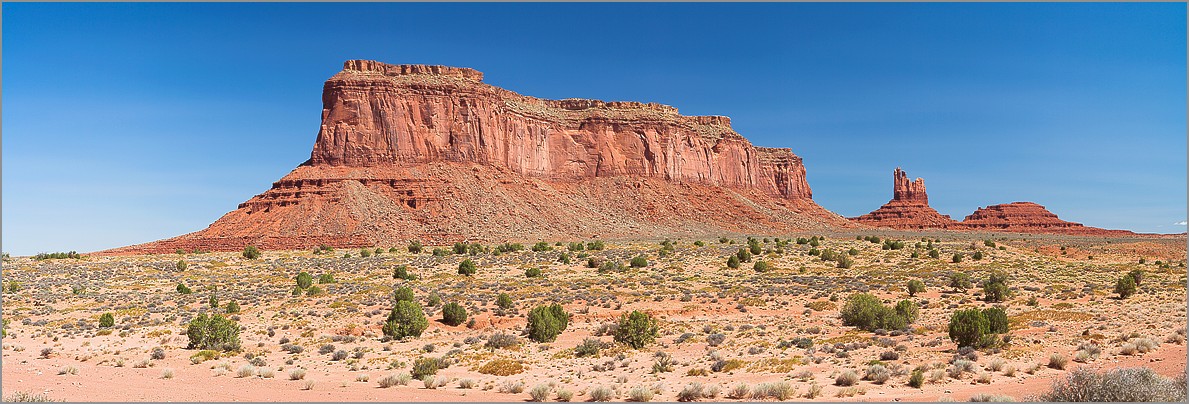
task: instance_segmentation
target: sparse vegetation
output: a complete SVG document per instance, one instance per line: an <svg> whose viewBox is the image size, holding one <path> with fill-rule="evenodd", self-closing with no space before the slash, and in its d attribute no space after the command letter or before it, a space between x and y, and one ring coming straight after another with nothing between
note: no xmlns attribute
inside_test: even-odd
<svg viewBox="0 0 1189 404"><path fill-rule="evenodd" d="M451 302L442 307L443 323L453 326L459 325L465 322L467 318L467 312L462 306L455 302Z"/></svg>
<svg viewBox="0 0 1189 404"><path fill-rule="evenodd" d="M239 326L236 322L219 315L208 316L204 312L189 323L186 333L189 339L188 349L198 349L222 351L232 351L240 349Z"/></svg>
<svg viewBox="0 0 1189 404"><path fill-rule="evenodd" d="M656 320L649 314L635 310L630 313L623 313L620 318L618 324L614 337L615 341L625 344L635 349L639 349L654 341L659 333L659 329Z"/></svg>
<svg viewBox="0 0 1189 404"><path fill-rule="evenodd" d="M458 265L458 274L467 276L471 276L475 274L477 270L473 261L469 259L466 259Z"/></svg>
<svg viewBox="0 0 1189 404"><path fill-rule="evenodd" d="M569 320L571 315L565 311L559 304L555 303L547 306L539 306L530 311L528 317L527 330L529 338L537 342L552 342L568 326Z"/></svg>
<svg viewBox="0 0 1189 404"><path fill-rule="evenodd" d="M258 259L261 255L261 251L257 247L248 245L250 246L246 246L242 254L243 257L249 259Z"/></svg>
<svg viewBox="0 0 1189 404"><path fill-rule="evenodd" d="M390 312L388 317L382 328L384 334L395 339L400 339L408 336L419 337L423 331L427 328L428 322L420 306L414 302L402 300L396 302L396 304Z"/></svg>

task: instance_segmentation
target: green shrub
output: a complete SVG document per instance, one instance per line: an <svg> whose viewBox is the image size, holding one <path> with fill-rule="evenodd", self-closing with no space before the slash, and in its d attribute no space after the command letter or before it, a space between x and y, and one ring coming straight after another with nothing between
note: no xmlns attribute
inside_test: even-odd
<svg viewBox="0 0 1189 404"><path fill-rule="evenodd" d="M261 252L257 247L253 246L247 246L242 253L242 257L249 259L256 259L261 256Z"/></svg>
<svg viewBox="0 0 1189 404"><path fill-rule="evenodd" d="M630 263L631 267L638 268L642 268L648 266L648 260L643 255L639 255L631 259Z"/></svg>
<svg viewBox="0 0 1189 404"><path fill-rule="evenodd" d="M693 244L698 247L704 247L705 245L704 241L698 240L693 243Z"/></svg>
<svg viewBox="0 0 1189 404"><path fill-rule="evenodd" d="M175 264L175 268L180 271L185 271L188 267L188 263L184 260L180 260Z"/></svg>
<svg viewBox="0 0 1189 404"><path fill-rule="evenodd" d="M630 313L623 313L620 318L614 336L615 341L625 344L635 349L639 349L654 341L657 337L659 333L659 329L656 319L649 314L634 310Z"/></svg>
<svg viewBox="0 0 1189 404"><path fill-rule="evenodd" d="M192 291L189 287L179 282L176 288L177 292L183 294L190 294L193 292Z"/></svg>
<svg viewBox="0 0 1189 404"><path fill-rule="evenodd" d="M1006 274L997 271L992 273L984 284L983 288L984 290L985 300L988 302L1003 302L1010 295L1010 291L1006 283L1007 282L1007 278Z"/></svg>
<svg viewBox="0 0 1189 404"><path fill-rule="evenodd" d="M312 286L306 290L306 295L309 296L316 296L320 295L324 292L323 291L320 287L316 286Z"/></svg>
<svg viewBox="0 0 1189 404"><path fill-rule="evenodd" d="M841 315L844 325L854 326L867 331L872 331L879 327L882 322L882 318L887 315L887 310L878 298L873 295L865 293L858 293L850 296L841 311Z"/></svg>
<svg viewBox="0 0 1189 404"><path fill-rule="evenodd" d="M585 250L585 245L581 242L569 242L567 245L567 250L577 252Z"/></svg>
<svg viewBox="0 0 1189 404"><path fill-rule="evenodd" d="M446 256L451 254L450 250L448 250L440 248L434 248L431 253L434 256Z"/></svg>
<svg viewBox="0 0 1189 404"><path fill-rule="evenodd" d="M532 251L537 252L551 251L553 248L546 242L542 241L537 243L532 247Z"/></svg>
<svg viewBox="0 0 1189 404"><path fill-rule="evenodd" d="M730 268L735 269L739 268L740 264L740 261L737 255L732 255L728 258L727 262L727 266Z"/></svg>
<svg viewBox="0 0 1189 404"><path fill-rule="evenodd" d="M571 258L569 254L565 252L561 252L558 257L557 261L562 263L565 264L570 264L571 262Z"/></svg>
<svg viewBox="0 0 1189 404"><path fill-rule="evenodd" d="M600 266L598 270L599 273L607 273L615 271L621 271L625 268L621 264L617 264L613 262L609 261L604 261Z"/></svg>
<svg viewBox="0 0 1189 404"><path fill-rule="evenodd" d="M853 260L846 256L842 256L837 258L837 267L845 269L850 268L853 264Z"/></svg>
<svg viewBox="0 0 1189 404"><path fill-rule="evenodd" d="M114 324L114 316L110 313L105 313L99 317L99 327L104 328L112 327Z"/></svg>
<svg viewBox="0 0 1189 404"><path fill-rule="evenodd" d="M541 272L540 268L535 267L531 267L525 270L525 277L532 278L541 276Z"/></svg>
<svg viewBox="0 0 1189 404"><path fill-rule="evenodd" d="M902 300L893 308L896 314L904 318L907 323L913 323L919 316L919 308L917 304L910 300Z"/></svg>
<svg viewBox="0 0 1189 404"><path fill-rule="evenodd" d="M212 308L218 308L219 306L219 302L217 296L217 290L211 292L213 293L209 296L208 301L208 305Z"/></svg>
<svg viewBox="0 0 1189 404"><path fill-rule="evenodd" d="M398 302L401 301L406 301L411 302L415 301L414 293L411 288L402 286L394 290L394 300Z"/></svg>
<svg viewBox="0 0 1189 404"><path fill-rule="evenodd" d="M395 339L399 339L409 336L419 337L423 331L427 328L428 322L420 306L414 302L401 300L391 310L387 319L382 328L384 334Z"/></svg>
<svg viewBox="0 0 1189 404"><path fill-rule="evenodd" d="M35 256L35 260L39 261L47 259L78 259L83 257L75 251L71 251L69 252L41 253L40 253Z"/></svg>
<svg viewBox="0 0 1189 404"><path fill-rule="evenodd" d="M1126 275L1118 279L1115 289L1115 293L1119 295L1120 299L1125 299L1135 294L1137 290L1136 284L1133 277Z"/></svg>
<svg viewBox="0 0 1189 404"><path fill-rule="evenodd" d="M505 293L500 293L497 298L496 301L498 307L505 310L513 308L513 302L509 295Z"/></svg>
<svg viewBox="0 0 1189 404"><path fill-rule="evenodd" d="M969 275L963 272L954 272L951 276L950 286L958 290L963 292L972 287L972 283L970 279Z"/></svg>
<svg viewBox="0 0 1189 404"><path fill-rule="evenodd" d="M977 261L977 260L981 260L984 256L982 252L980 251L976 251L972 256L973 259Z"/></svg>
<svg viewBox="0 0 1189 404"><path fill-rule="evenodd" d="M401 265L394 268L393 278L407 280L411 281L416 279L416 276L409 273L407 265Z"/></svg>
<svg viewBox="0 0 1189 404"><path fill-rule="evenodd" d="M457 255L467 254L467 243L457 242L453 245L453 253Z"/></svg>
<svg viewBox="0 0 1189 404"><path fill-rule="evenodd" d="M226 313L231 314L239 313L240 311L240 307L237 302L233 301L230 301L226 304L225 309Z"/></svg>
<svg viewBox="0 0 1189 404"><path fill-rule="evenodd" d="M754 243L749 246L749 252L754 255L758 255L762 253L762 249L761 245L757 243Z"/></svg>
<svg viewBox="0 0 1189 404"><path fill-rule="evenodd" d="M976 308L965 309L954 312L950 320L948 329L950 339L957 343L959 347L976 347L989 330L989 325L987 320L982 311Z"/></svg>
<svg viewBox="0 0 1189 404"><path fill-rule="evenodd" d="M746 249L739 249L736 254L736 255L742 263L743 262L750 262L752 258L752 256L750 252Z"/></svg>
<svg viewBox="0 0 1189 404"><path fill-rule="evenodd" d="M445 305L442 310L443 318L443 322L452 326L456 326L466 321L467 317L467 312L462 306L454 302L452 302Z"/></svg>
<svg viewBox="0 0 1189 404"><path fill-rule="evenodd" d="M240 346L239 333L240 329L237 323L220 315L207 316L206 313L201 313L198 317L192 320L188 325L186 333L189 339L188 349L196 349L226 351L238 350Z"/></svg>
<svg viewBox="0 0 1189 404"><path fill-rule="evenodd" d="M574 348L574 353L576 357L594 356L603 348L603 342L596 338L588 337L583 340L583 342Z"/></svg>
<svg viewBox="0 0 1189 404"><path fill-rule="evenodd" d="M474 263L470 259L466 259L459 264L458 269L458 274L469 276L474 275L477 271Z"/></svg>
<svg viewBox="0 0 1189 404"><path fill-rule="evenodd" d="M331 284L336 283L336 281L333 275L329 273L325 273L320 275L318 283L321 284Z"/></svg>
<svg viewBox="0 0 1189 404"><path fill-rule="evenodd" d="M467 250L468 254L473 256L487 251L481 244L477 243L472 243L468 245Z"/></svg>
<svg viewBox="0 0 1189 404"><path fill-rule="evenodd" d="M912 371L912 372L908 382L908 386L915 388L922 388L924 381L924 373L922 369L916 369Z"/></svg>
<svg viewBox="0 0 1189 404"><path fill-rule="evenodd" d="M413 366L412 373L413 379L423 379L427 376L434 375L440 369L445 367L445 361L441 358L420 357L415 360Z"/></svg>
<svg viewBox="0 0 1189 404"><path fill-rule="evenodd" d="M418 240L410 241L407 247L408 252L415 254L418 254L422 252L423 248L422 244ZM389 250L393 253L394 251Z"/></svg>
<svg viewBox="0 0 1189 404"><path fill-rule="evenodd" d="M926 289L924 283L919 280L913 280L909 281L907 285L907 291L910 296L914 296L918 293L924 292Z"/></svg>
<svg viewBox="0 0 1189 404"><path fill-rule="evenodd" d="M770 265L765 261L759 260L757 260L753 266L753 270L757 271L758 272L764 272L770 269Z"/></svg>
<svg viewBox="0 0 1189 404"><path fill-rule="evenodd" d="M595 240L595 241L588 242L586 248L588 250L603 250L605 247L603 242L599 240Z"/></svg>
<svg viewBox="0 0 1189 404"><path fill-rule="evenodd" d="M367 258L371 256L373 251L369 248L364 248L360 250L360 256L363 258Z"/></svg>
<svg viewBox="0 0 1189 404"><path fill-rule="evenodd" d="M1008 319L1004 309L997 307L990 307L983 310L982 312L987 321L987 332L993 334L999 334L1008 332Z"/></svg>
<svg viewBox="0 0 1189 404"><path fill-rule="evenodd" d="M298 274L296 278L296 282L298 287L302 289L306 289L310 287L313 283L313 279L311 275L307 272L302 271Z"/></svg>
<svg viewBox="0 0 1189 404"><path fill-rule="evenodd" d="M1126 275L1132 278L1136 286L1136 287L1140 286L1144 277L1145 273L1143 270L1136 269L1136 270L1131 271Z"/></svg>
<svg viewBox="0 0 1189 404"><path fill-rule="evenodd" d="M954 253L951 259L953 263L960 263L963 259L963 254L959 253Z"/></svg>
<svg viewBox="0 0 1189 404"><path fill-rule="evenodd" d="M432 293L428 296L427 301L427 305L431 307L436 307L439 303L440 305L441 301L440 296L436 293Z"/></svg>
<svg viewBox="0 0 1189 404"><path fill-rule="evenodd" d="M537 342L552 342L568 325L570 318L570 314L565 312L563 308L556 302L548 306L539 306L531 310L528 316L527 330L529 338Z"/></svg>

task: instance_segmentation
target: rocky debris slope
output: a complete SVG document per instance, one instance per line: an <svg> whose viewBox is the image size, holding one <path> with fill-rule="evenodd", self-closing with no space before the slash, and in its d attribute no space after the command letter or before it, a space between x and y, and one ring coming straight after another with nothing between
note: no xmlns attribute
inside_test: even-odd
<svg viewBox="0 0 1189 404"><path fill-rule="evenodd" d="M653 103L611 102L581 99L547 100L530 97L482 83L483 74L472 69L441 66L397 65L353 59L324 84L322 122L309 160L272 185L271 189L244 202L204 230L169 239L110 250L105 253L161 253L197 249L217 251L238 250L249 244L268 249L304 249L323 244L338 247L400 245L412 240L438 244L464 240L490 241L583 238L631 238L714 235L724 232L769 234L801 230L854 227L853 223L814 203L802 160L788 149L755 147L731 128L730 118L719 116L683 116L673 107Z"/></svg>
<svg viewBox="0 0 1189 404"><path fill-rule="evenodd" d="M953 220L947 215L942 215L929 205L923 178L918 178L914 181L910 182L905 172L896 167L894 174L893 199L873 212L851 219L867 225L900 229L944 229L953 227L957 222Z"/></svg>

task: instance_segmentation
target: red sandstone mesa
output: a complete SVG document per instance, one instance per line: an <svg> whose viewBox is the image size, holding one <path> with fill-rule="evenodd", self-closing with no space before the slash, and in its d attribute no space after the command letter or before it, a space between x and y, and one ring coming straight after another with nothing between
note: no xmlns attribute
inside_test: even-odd
<svg viewBox="0 0 1189 404"><path fill-rule="evenodd" d="M1045 233L1083 235L1133 235L1133 232L1122 230L1110 230L1085 226L1081 224L1062 220L1041 205L1030 202L1014 202L1007 204L994 205L978 209L961 222L963 227L968 230L1010 232L1033 233Z"/></svg>
<svg viewBox="0 0 1189 404"><path fill-rule="evenodd" d="M910 183L907 176L899 167L894 170L894 178L893 199L873 212L851 219L872 226L888 227L898 229L944 229L953 227L958 223L946 215L942 215L928 205L928 201L923 178L918 178Z"/></svg>
<svg viewBox="0 0 1189 404"><path fill-rule="evenodd" d="M238 250L249 244L268 249L305 249L321 244L339 247L398 245L415 239L432 244L469 239L492 241L602 237L621 238L709 235L725 232L772 233L855 226L850 222L814 203L802 160L788 149L755 147L730 127L730 118L719 116L681 116L674 107L651 103L536 99L482 83L482 73L471 69L441 66L397 65L353 59L324 84L322 122L310 159L274 184L271 189L241 204L204 230L161 241L109 250L105 253L166 253L179 249Z"/></svg>
<svg viewBox="0 0 1189 404"><path fill-rule="evenodd" d="M1100 229L1062 220L1039 204L1028 202L1017 202L980 208L960 222L954 221L947 215L942 215L929 206L923 179L918 178L912 183L900 168L894 170L894 186L893 199L873 212L851 219L867 225L907 230L928 229L942 229L966 231L1067 234L1074 235L1134 235L1130 231Z"/></svg>

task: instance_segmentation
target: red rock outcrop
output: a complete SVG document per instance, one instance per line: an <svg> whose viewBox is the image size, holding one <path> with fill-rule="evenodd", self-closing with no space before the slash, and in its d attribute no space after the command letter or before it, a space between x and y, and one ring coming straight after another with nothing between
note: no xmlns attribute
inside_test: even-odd
<svg viewBox="0 0 1189 404"><path fill-rule="evenodd" d="M851 219L871 226L886 227L897 229L944 229L952 227L957 223L947 215L942 215L928 205L928 199L923 179L918 177L915 181L910 182L905 172L897 167L894 172L894 180L893 199L873 212Z"/></svg>
<svg viewBox="0 0 1189 404"><path fill-rule="evenodd" d="M1007 204L994 205L978 209L961 222L961 229L976 231L983 231L1085 235L1133 235L1133 232L1122 230L1110 230L1085 226L1081 224L1062 220L1041 205L1030 202L1014 202Z"/></svg>
<svg viewBox="0 0 1189 404"><path fill-rule="evenodd" d="M854 224L814 203L802 160L788 149L755 147L731 128L729 118L718 116L681 116L674 107L651 103L613 102L580 99L542 100L481 83L483 74L472 69L441 66L397 65L354 59L324 84L322 123L310 158L263 193L245 202L202 231L160 241L106 251L110 253L172 252L177 249L238 250L249 244L268 249L303 249L322 244L338 247L400 245L410 240L439 244L467 239L489 241L582 238L629 238L708 235L729 232L775 233L807 229L850 227Z"/></svg>
<svg viewBox="0 0 1189 404"><path fill-rule="evenodd" d="M1101 229L1061 220L1043 206L1030 202L1017 202L980 208L960 222L952 220L948 215L942 215L928 205L928 200L923 179L919 178L910 182L906 174L899 167L894 170L894 184L893 199L873 212L851 219L867 225L905 230L940 229L959 231L1034 233L1114 236L1135 234L1129 231Z"/></svg>

